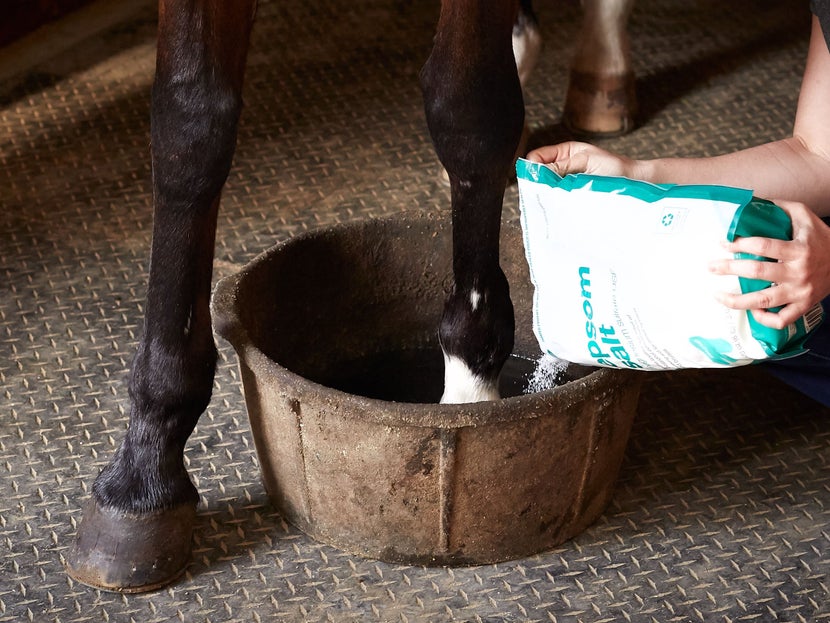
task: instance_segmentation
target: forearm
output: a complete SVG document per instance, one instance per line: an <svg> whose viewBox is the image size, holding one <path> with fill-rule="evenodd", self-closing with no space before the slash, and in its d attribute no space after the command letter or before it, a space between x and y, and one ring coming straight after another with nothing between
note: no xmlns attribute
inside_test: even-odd
<svg viewBox="0 0 830 623"><path fill-rule="evenodd" d="M708 158L668 158L633 162L633 176L657 183L702 184L712 184L733 186L751 189L758 196L774 200L781 199L806 203L818 216L830 216L830 159L811 151L800 139L793 137L736 152Z"/></svg>
<svg viewBox="0 0 830 623"><path fill-rule="evenodd" d="M709 158L683 159L662 159L632 162L634 176L660 183L720 184L748 188L763 198L803 202L820 216L830 216L830 126L827 122L830 111L830 53L817 20L814 16L809 50L794 124L793 137L769 143L730 154Z"/></svg>

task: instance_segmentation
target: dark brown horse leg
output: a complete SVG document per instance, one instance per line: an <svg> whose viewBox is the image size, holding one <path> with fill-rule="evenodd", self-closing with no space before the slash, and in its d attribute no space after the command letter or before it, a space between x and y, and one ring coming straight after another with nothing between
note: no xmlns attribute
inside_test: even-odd
<svg viewBox="0 0 830 623"><path fill-rule="evenodd" d="M454 287L445 304L439 335L446 362L444 402L469 402L498 398L497 376L513 347L514 318L507 281L499 265L499 237L503 195L522 130L524 116L522 94L512 50L511 35L517 12L516 2L485 0L443 0L433 51L421 72L427 122L437 154L449 176L452 202Z"/></svg>
<svg viewBox="0 0 830 623"><path fill-rule="evenodd" d="M109 590L137 592L156 588L176 579L188 563L198 494L183 465L183 447L210 399L216 356L208 311L216 220L220 193L231 164L241 106L242 77L256 0L162 0L159 9L159 31L157 65L152 97L151 131L154 199L154 224L144 330L132 365L130 427L114 457L97 478L67 564L69 574L81 582Z"/></svg>

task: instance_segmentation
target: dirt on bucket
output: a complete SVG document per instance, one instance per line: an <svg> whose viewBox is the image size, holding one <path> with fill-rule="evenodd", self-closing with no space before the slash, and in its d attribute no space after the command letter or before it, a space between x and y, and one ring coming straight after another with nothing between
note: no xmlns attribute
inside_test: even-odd
<svg viewBox="0 0 830 623"><path fill-rule="evenodd" d="M502 264L511 286L517 325L514 358L502 381L503 400L462 405L434 404L440 396L443 364L435 336L452 265L450 225L444 218L419 215L345 224L305 234L266 251L237 274L220 280L212 302L215 328L237 351L247 406L266 489L286 519L316 539L352 553L391 562L434 565L491 563L536 554L580 533L603 512L612 494L638 401L641 378L636 372L572 367L559 387L526 394L527 378L540 354L532 329L532 290L518 227L503 226Z"/></svg>

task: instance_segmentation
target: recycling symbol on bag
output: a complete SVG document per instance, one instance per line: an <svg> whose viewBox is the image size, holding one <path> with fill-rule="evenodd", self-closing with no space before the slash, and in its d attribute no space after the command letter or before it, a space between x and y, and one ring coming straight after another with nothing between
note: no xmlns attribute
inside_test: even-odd
<svg viewBox="0 0 830 623"><path fill-rule="evenodd" d="M684 227L685 221L687 217L688 208L676 205L662 207L659 215L655 215L654 225L655 233L660 234L671 235L680 233Z"/></svg>

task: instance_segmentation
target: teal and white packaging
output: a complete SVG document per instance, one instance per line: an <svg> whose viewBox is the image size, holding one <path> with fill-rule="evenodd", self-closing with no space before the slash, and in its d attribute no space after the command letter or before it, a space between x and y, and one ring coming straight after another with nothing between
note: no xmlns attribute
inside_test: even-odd
<svg viewBox="0 0 830 623"><path fill-rule="evenodd" d="M824 318L820 304L788 328L777 330L758 324L749 312L729 309L714 299L717 291L744 293L768 287L770 282L712 274L707 268L710 260L733 256L723 249L720 242L750 235L790 240L792 232L789 216L773 203L752 197L751 191L721 186L656 185L636 180L579 174L560 177L547 166L519 159L517 173L525 251L534 288L534 330L542 351L563 360L588 365L646 370L734 367L772 358L782 358L801 354L806 337Z"/></svg>

